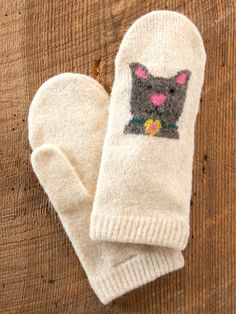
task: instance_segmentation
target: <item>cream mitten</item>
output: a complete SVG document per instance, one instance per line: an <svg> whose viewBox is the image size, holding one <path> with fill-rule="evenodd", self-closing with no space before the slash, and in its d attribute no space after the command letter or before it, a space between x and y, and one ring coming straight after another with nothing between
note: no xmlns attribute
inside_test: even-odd
<svg viewBox="0 0 236 314"><path fill-rule="evenodd" d="M31 158L33 168L42 186L48 195L79 258L87 274L90 284L101 301L105 304L121 295L150 281L160 276L183 267L184 262L181 252L166 248L159 248L147 246L120 244L121 243L97 242L91 241L89 237L89 222L93 199L95 191L102 147L108 114L108 96L102 86L94 80L83 75L66 73L55 76L42 85L36 94L31 105L29 115L29 138L33 151Z"/></svg>
<svg viewBox="0 0 236 314"><path fill-rule="evenodd" d="M115 62L115 78L111 96L108 128L104 144L101 164L93 209L91 217L90 232L91 239L135 243L142 243L169 247L182 250L186 246L189 234L189 214L192 178L192 168L194 148L194 127L199 105L200 96L203 83L206 57L202 39L195 25L187 18L179 13L168 11L155 11L140 18L132 25L125 35L118 52Z"/></svg>

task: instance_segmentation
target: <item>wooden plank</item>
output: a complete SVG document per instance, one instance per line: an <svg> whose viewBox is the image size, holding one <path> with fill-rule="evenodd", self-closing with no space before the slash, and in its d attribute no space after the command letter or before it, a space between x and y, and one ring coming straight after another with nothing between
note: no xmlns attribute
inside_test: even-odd
<svg viewBox="0 0 236 314"><path fill-rule="evenodd" d="M0 5L0 51L1 63L0 94L1 100L0 113L1 131L0 144L1 196L0 225L0 313L153 313L172 314L207 313L236 313L236 236L235 232L236 220L236 144L236 94L235 90L236 74L236 5L234 0L169 0L165 1L121 0L65 0L39 1L27 0L1 0ZM196 139L191 220L191 236L189 244L185 252L186 265L184 269L166 276L128 294L107 306L102 306L90 288L85 274L55 214L32 171L29 161L30 150L27 138L27 118L29 105L34 94L40 85L51 76L61 72L69 71L85 73L96 78L110 91L114 74L114 59L123 35L130 25L140 16L155 9L170 9L184 13L196 24L203 36L208 58L200 112L196 126Z"/></svg>

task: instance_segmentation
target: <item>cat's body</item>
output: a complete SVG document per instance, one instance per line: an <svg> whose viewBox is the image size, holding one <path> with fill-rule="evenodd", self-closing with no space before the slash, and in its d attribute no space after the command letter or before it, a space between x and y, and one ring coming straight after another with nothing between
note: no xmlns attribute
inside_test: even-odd
<svg viewBox="0 0 236 314"><path fill-rule="evenodd" d="M169 127L164 127L164 122L159 119L152 120L153 122L157 121L156 120L160 120L162 126L156 134L153 134L153 136L164 137L168 138L177 139L179 138L178 127L174 125L172 125ZM150 135L152 135L147 132L147 128L145 126L145 120L141 125L139 121L137 122L133 119L129 121L128 125L126 125L125 129L125 133L137 134Z"/></svg>
<svg viewBox="0 0 236 314"><path fill-rule="evenodd" d="M130 101L132 118L126 126L124 132L126 133L147 135L177 139L179 138L178 127L176 124L182 112L186 95L188 82L191 74L188 70L181 71L171 78L153 77L143 65L136 63L132 63L130 66L132 74L132 82L131 99Z"/></svg>

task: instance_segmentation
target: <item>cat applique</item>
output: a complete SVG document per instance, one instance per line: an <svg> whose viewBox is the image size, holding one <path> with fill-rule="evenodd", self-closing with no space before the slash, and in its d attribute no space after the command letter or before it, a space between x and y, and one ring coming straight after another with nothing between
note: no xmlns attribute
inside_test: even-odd
<svg viewBox="0 0 236 314"><path fill-rule="evenodd" d="M150 74L146 68L146 67L138 63L133 63L129 65L132 73L132 80L131 97L130 102L132 118L126 126L124 132L125 133L146 135L160 137L165 137L171 139L178 139L179 135L177 123L182 112L186 96L188 84L191 74L190 70L183 70L178 72L170 78L156 77Z"/></svg>

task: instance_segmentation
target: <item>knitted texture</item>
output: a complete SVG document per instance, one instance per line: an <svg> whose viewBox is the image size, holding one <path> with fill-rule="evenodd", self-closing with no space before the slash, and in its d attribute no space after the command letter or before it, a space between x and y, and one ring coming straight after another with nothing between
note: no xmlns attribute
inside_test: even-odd
<svg viewBox="0 0 236 314"><path fill-rule="evenodd" d="M201 90L203 82L206 56L201 36L193 23L184 16L178 13L169 11L155 11L144 16L135 22L126 33L119 49L115 62L115 78L111 96L108 128L105 139L100 170L94 204L91 218L90 237L95 240L105 240L123 242L141 243L164 246L183 250L187 243L189 232L189 213L192 178L192 167L194 147L194 127L199 105Z"/></svg>
<svg viewBox="0 0 236 314"><path fill-rule="evenodd" d="M89 237L89 222L93 199L95 191L102 147L108 114L108 96L102 86L92 79L83 75L66 73L55 76L44 83L36 94L31 105L29 115L29 138L33 151L31 158L33 168L41 184L57 212L63 226L87 274L90 284L101 301L105 304L125 293L169 272L183 267L184 261L181 252L176 250L128 244L91 241Z"/></svg>

